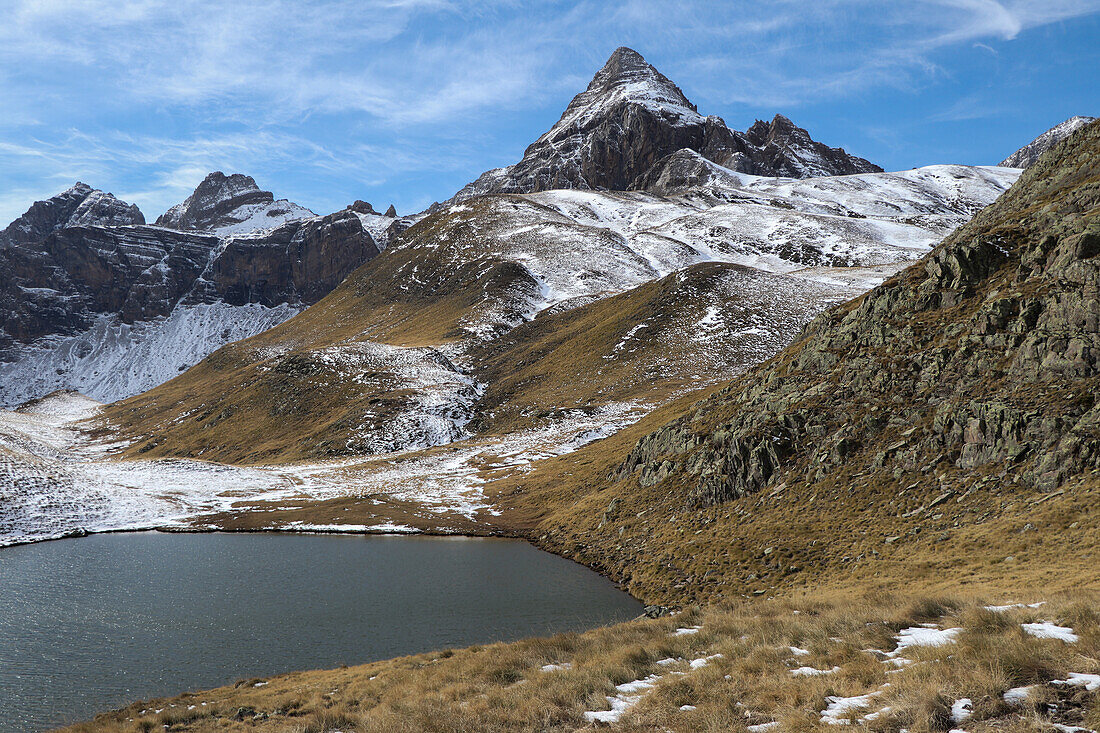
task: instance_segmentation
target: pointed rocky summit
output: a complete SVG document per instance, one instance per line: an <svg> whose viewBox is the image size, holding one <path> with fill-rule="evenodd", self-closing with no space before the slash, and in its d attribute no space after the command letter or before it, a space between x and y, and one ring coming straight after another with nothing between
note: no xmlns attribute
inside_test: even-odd
<svg viewBox="0 0 1100 733"><path fill-rule="evenodd" d="M241 174L226 175L219 171L209 174L186 200L171 208L156 220L156 225L177 230L211 232L221 236L246 233L272 228L285 222L315 216L312 211L284 199L275 201L272 192L261 190L252 177Z"/></svg>
<svg viewBox="0 0 1100 733"><path fill-rule="evenodd" d="M35 202L27 211L0 233L0 239L12 242L35 242L62 228L80 226L108 226L145 224L145 219L137 206L124 202L113 196L81 182L78 182L67 190L47 200Z"/></svg>
<svg viewBox="0 0 1100 733"><path fill-rule="evenodd" d="M682 150L695 151L707 160L734 170L757 175L801 177L882 171L868 161L813 141L807 132L779 116L750 136L729 129L719 116L702 116L680 88L631 48L618 47L582 93L574 97L557 123L528 147L519 163L487 172L459 192L451 201L492 193L526 193L554 189L624 190L639 187L639 180L666 157Z"/></svg>
<svg viewBox="0 0 1100 733"><path fill-rule="evenodd" d="M1085 116L1074 116L1048 130L998 164L1004 167L1027 168L1036 162L1041 155L1082 127L1096 120L1098 118Z"/></svg>

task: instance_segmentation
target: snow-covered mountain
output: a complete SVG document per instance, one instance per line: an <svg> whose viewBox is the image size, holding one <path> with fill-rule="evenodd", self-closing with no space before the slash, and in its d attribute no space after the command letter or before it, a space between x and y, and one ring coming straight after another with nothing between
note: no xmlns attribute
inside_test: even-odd
<svg viewBox="0 0 1100 733"><path fill-rule="evenodd" d="M1027 168L1036 162L1040 156L1079 129L1097 120L1099 118L1084 116L1074 116L1046 131L1002 161L1000 165L1004 167Z"/></svg>
<svg viewBox="0 0 1100 733"><path fill-rule="evenodd" d="M284 223L316 216L308 209L285 199L275 200L271 192L261 190L252 177L237 173L227 176L220 171L209 173L187 199L171 208L156 220L156 225L177 230L210 232L223 237L269 229Z"/></svg>
<svg viewBox="0 0 1100 733"><path fill-rule="evenodd" d="M34 205L0 235L0 265L8 275L0 284L0 405L11 405L61 389L76 389L99 401L113 401L150 388L173 377L224 344L268 329L321 298L355 268L375 256L409 221L350 209L319 217L300 207L273 201L270 193L259 191L249 176L212 174L179 209L175 224L197 227L193 232L146 225L138 208L82 184ZM242 232L232 236L217 236L227 231Z"/></svg>
<svg viewBox="0 0 1100 733"><path fill-rule="evenodd" d="M786 118L778 115L769 123L758 121L745 133L731 131L718 116L703 116L676 85L635 51L624 47L616 50L583 92L575 96L557 123L527 148L522 159L511 166L488 171L460 191L451 202L489 193L528 193L553 189L626 190L663 158L682 149L694 150L707 159L736 171L759 175L801 177L876 172L882 169L865 160L817 142Z"/></svg>

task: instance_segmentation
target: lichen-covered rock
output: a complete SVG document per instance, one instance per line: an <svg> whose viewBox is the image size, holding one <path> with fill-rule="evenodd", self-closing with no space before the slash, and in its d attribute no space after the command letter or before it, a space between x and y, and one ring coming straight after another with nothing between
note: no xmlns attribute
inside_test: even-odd
<svg viewBox="0 0 1100 733"><path fill-rule="evenodd" d="M677 481L696 504L714 504L780 484L808 487L843 466L891 483L935 472L965 475L1011 470L1022 480L1047 489L1100 466L1100 256L1100 123L1093 123L1048 152L1000 199L919 262L862 297L817 318L790 347L638 443L615 474L619 479L635 474L643 485Z"/></svg>

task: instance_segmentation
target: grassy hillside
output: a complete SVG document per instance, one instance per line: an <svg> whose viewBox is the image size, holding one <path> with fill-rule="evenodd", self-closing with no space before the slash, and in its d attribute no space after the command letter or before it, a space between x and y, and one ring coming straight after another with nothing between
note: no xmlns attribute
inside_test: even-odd
<svg viewBox="0 0 1100 733"><path fill-rule="evenodd" d="M966 731L1054 731L1054 725L1100 728L1100 694L1084 686L1057 683L1100 672L1100 617L1096 595L1061 595L1040 606L990 610L977 598L817 594L788 600L728 602L663 618L626 623L585 633L431 653L326 672L301 672L264 679L242 679L234 686L162 700L141 702L66 730L76 733L95 731L323 731L411 732L571 731L609 724L619 731L824 731L844 722L875 731L945 731L965 725ZM1051 626L1023 627L1045 621L1073 634L1074 642L1033 636Z"/></svg>

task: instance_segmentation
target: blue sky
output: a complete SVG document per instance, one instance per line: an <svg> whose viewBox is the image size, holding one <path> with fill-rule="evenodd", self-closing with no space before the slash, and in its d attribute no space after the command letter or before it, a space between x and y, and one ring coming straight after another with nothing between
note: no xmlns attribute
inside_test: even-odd
<svg viewBox="0 0 1100 733"><path fill-rule="evenodd" d="M247 173L276 194L326 214L359 198L408 213L449 195L484 170L516 161L526 145L547 129L618 45L632 46L679 85L704 114L718 114L737 130L782 112L823 142L845 148L892 170L934 163L993 164L1047 128L1074 114L1100 115L1100 0L772 0L764 2L617 0L523 2L440 0L0 0L0 223L16 218L32 201L53 195L79 179L138 204L150 220L187 195L209 170Z"/></svg>

